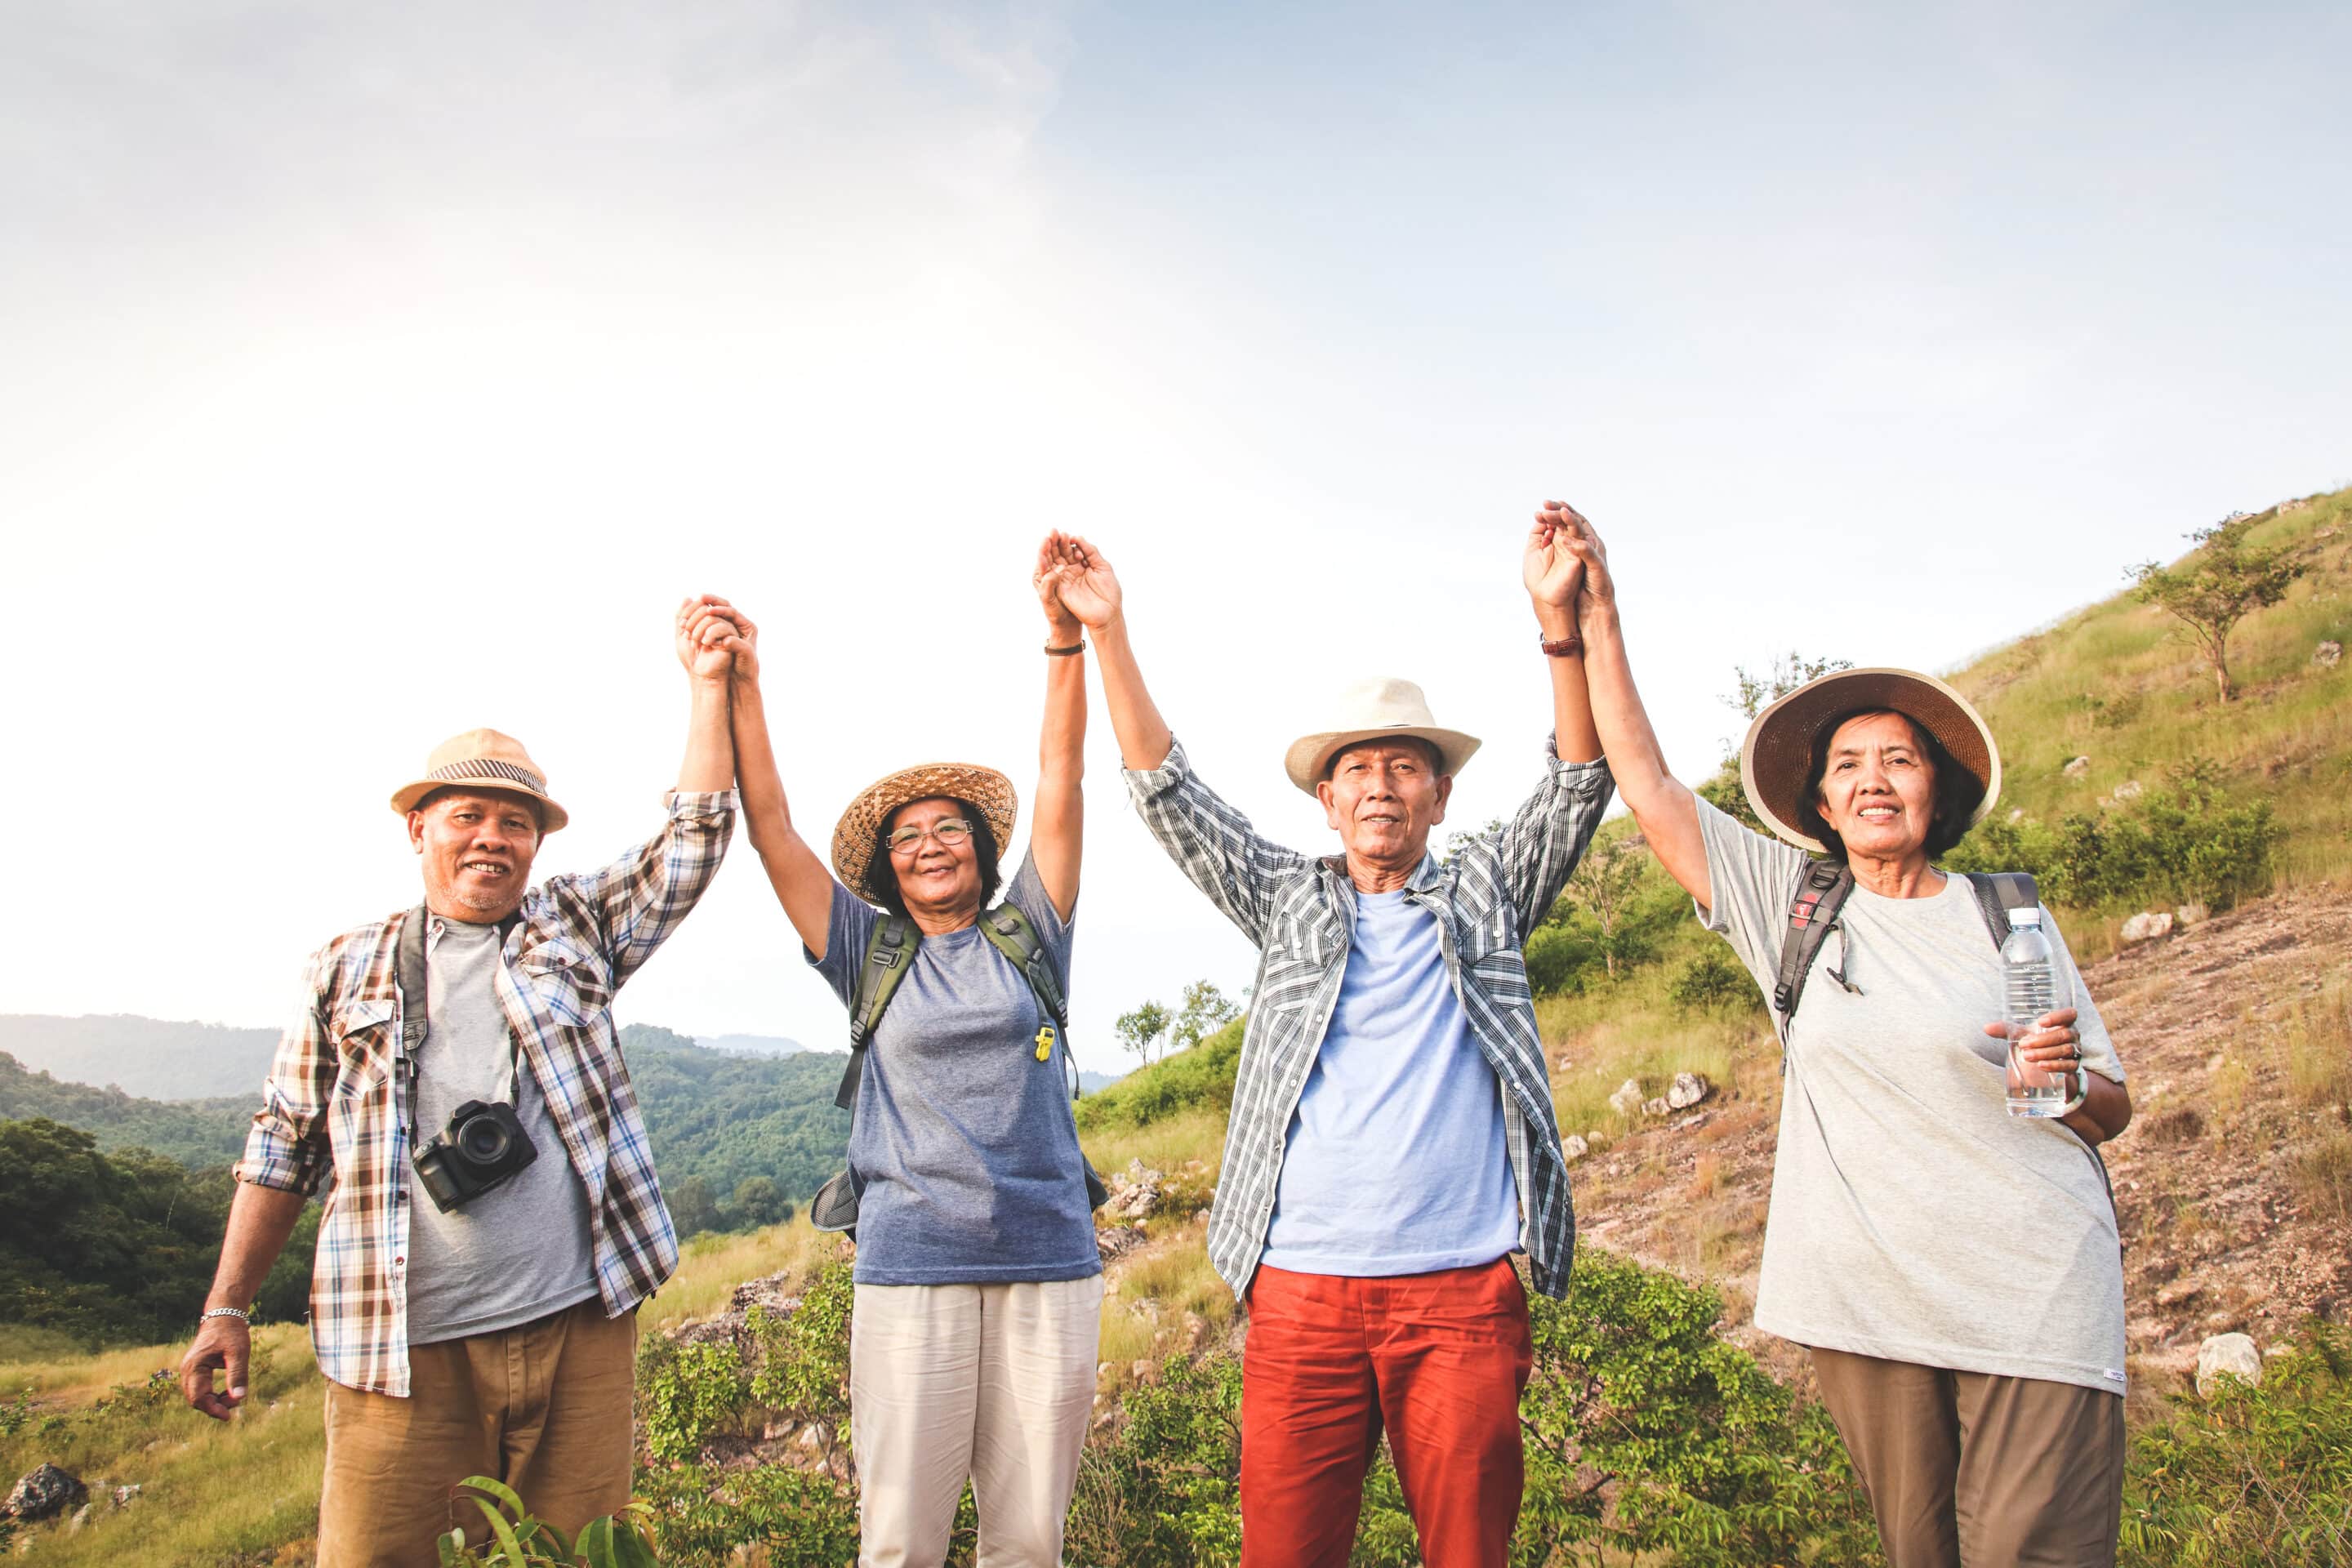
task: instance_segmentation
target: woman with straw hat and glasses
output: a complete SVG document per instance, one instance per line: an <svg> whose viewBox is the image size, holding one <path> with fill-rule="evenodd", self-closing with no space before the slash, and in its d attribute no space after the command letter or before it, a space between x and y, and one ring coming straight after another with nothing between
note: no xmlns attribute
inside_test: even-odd
<svg viewBox="0 0 2352 1568"><path fill-rule="evenodd" d="M861 967L901 970L860 1059L849 1158L857 1230L850 1382L864 1564L939 1564L968 1478L976 1500L982 1563L1055 1565L1094 1392L1102 1280L1085 1167L1066 1089L1066 1048L1037 988L1000 946L1007 926L1024 927L1052 985L1066 989L1081 852L1081 780L1086 699L1080 625L1062 605L1049 538L1033 581L1047 621L1045 703L1030 851L1007 880L1000 870L1015 826L1016 791L1003 773L974 763L925 763L887 774L854 799L831 838L831 872L793 825L774 761L759 691L756 629L738 610L715 606L698 630L734 654L733 716L744 821L775 891L814 964L846 1004L856 1001Z"/></svg>
<svg viewBox="0 0 2352 1568"><path fill-rule="evenodd" d="M1748 734L1741 761L1748 798L1770 836L1747 828L1670 776L1632 677L1606 552L1583 518L1552 503L1586 569L1579 617L1593 710L1612 771L1651 848L1775 1001L1784 1070L1778 1149L1755 1318L1759 1328L1810 1347L1822 1394L1865 1484L1892 1568L2113 1563L2120 1519L2125 1331L2119 1235L2095 1145L2123 1131L2132 1113L2119 1058L2045 910L2061 1005L2022 1031L2005 1022L2005 966L1989 925L2002 910L1934 864L1993 805L2000 776L1995 741L1975 709L1942 681L1904 670L1856 668L1821 678L1763 710ZM2012 1117L2006 1103L2011 1048L2033 1075L2062 1075L2073 1108L2061 1118ZM1819 946L1782 972L1789 931L1819 923ZM1800 901L1833 887L1843 898L1824 921Z"/></svg>

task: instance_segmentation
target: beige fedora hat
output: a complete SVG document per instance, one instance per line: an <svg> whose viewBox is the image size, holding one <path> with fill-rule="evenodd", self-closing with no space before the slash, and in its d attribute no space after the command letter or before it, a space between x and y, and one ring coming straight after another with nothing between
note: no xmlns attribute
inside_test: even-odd
<svg viewBox="0 0 2352 1568"><path fill-rule="evenodd" d="M464 731L438 744L427 756L422 774L394 792L390 804L394 812L405 815L428 795L438 789L467 786L497 789L529 795L541 804L543 834L557 831L568 823L568 814L547 793L544 774L517 739L487 728Z"/></svg>
<svg viewBox="0 0 2352 1568"><path fill-rule="evenodd" d="M1017 795L1010 779L1001 772L979 764L931 763L899 770L874 783L854 798L835 826L831 847L832 865L842 884L861 898L865 897L865 880L877 845L879 828L894 811L909 802L935 797L963 799L981 811L1001 859L1008 852L1017 814Z"/></svg>
<svg viewBox="0 0 2352 1568"><path fill-rule="evenodd" d="M1481 745L1479 738L1435 724L1422 689L1412 682L1389 678L1375 678L1355 682L1339 694L1329 713L1334 726L1301 736L1287 747L1284 763L1288 777L1299 789L1313 795L1333 755L1349 746L1371 741L1406 737L1427 741L1439 751L1443 773L1456 774Z"/></svg>
<svg viewBox="0 0 2352 1568"><path fill-rule="evenodd" d="M1741 768L1745 795L1759 818L1784 840L1816 854L1826 853L1826 846L1799 827L1813 745L1820 733L1857 710L1887 710L1904 714L1922 725L1983 788L1983 795L1969 821L1971 827L1993 809L2001 787L2001 763L1994 736L1978 710L1954 689L1931 676L1899 668L1881 667L1837 671L1817 679L1764 709L1753 721L1742 745Z"/></svg>

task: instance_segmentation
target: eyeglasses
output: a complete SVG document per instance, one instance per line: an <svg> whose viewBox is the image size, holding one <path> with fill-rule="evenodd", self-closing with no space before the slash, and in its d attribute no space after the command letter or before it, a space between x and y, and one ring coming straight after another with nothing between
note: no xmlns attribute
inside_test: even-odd
<svg viewBox="0 0 2352 1568"><path fill-rule="evenodd" d="M941 820L926 827L913 825L902 826L892 832L887 842L892 854L904 855L914 853L924 836L933 837L943 848L952 848L967 840L973 831L971 824L964 819L952 818Z"/></svg>

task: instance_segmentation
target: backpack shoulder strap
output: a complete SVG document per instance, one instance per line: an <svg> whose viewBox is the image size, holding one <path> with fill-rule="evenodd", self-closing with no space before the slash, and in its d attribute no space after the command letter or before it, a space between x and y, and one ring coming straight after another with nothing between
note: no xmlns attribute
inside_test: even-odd
<svg viewBox="0 0 2352 1568"><path fill-rule="evenodd" d="M870 935L857 972L851 1005L851 1054L835 1097L835 1104L855 1113L866 1050L887 1006L911 963L921 935L910 920L887 912L880 917Z"/></svg>
<svg viewBox="0 0 2352 1568"><path fill-rule="evenodd" d="M982 935L1022 972L1036 995L1042 1009L1057 1026L1066 1028L1066 1004L1042 942L1026 916L1016 906L1007 903L985 912L978 923Z"/></svg>
<svg viewBox="0 0 2352 1568"><path fill-rule="evenodd" d="M1822 949L1854 882L1850 868L1841 863L1821 858L1809 865L1792 900L1776 976L1773 1002L1784 1031L1801 999L1813 960Z"/></svg>
<svg viewBox="0 0 2352 1568"><path fill-rule="evenodd" d="M428 911L423 905L408 912L402 923L395 952L395 978L401 996L402 1021L401 1047L403 1055L413 1062L428 1029L425 938Z"/></svg>
<svg viewBox="0 0 2352 1568"><path fill-rule="evenodd" d="M1035 996L1041 1013L1055 1033L1052 1037L1041 1035L1037 1059L1045 1061L1056 1040L1061 1044L1066 1079L1074 1100L1081 1094L1076 1066L1065 1037L1068 1027L1066 1002L1050 960L1031 921L1017 907L1008 902L984 913L978 923L982 935L1021 971Z"/></svg>
<svg viewBox="0 0 2352 1568"><path fill-rule="evenodd" d="M2009 934L2008 911L2041 907L2037 881L2030 872L1969 872L1965 874L1976 897L1979 910L1996 949L2002 945Z"/></svg>

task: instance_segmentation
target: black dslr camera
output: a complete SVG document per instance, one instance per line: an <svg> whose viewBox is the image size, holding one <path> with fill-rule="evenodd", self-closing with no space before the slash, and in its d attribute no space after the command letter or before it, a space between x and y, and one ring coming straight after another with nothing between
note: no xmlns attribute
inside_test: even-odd
<svg viewBox="0 0 2352 1568"><path fill-rule="evenodd" d="M413 1164L425 1189L441 1212L446 1213L499 1186L535 1161L538 1153L510 1103L467 1100L455 1110L446 1130L415 1151Z"/></svg>

